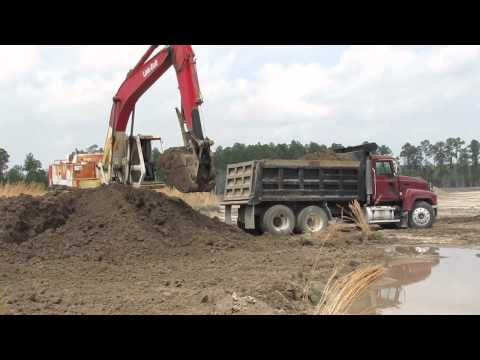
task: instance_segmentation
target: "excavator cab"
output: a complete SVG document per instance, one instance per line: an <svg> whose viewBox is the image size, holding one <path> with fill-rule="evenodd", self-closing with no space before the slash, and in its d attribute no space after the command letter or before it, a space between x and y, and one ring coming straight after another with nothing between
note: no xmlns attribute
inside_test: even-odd
<svg viewBox="0 0 480 360"><path fill-rule="evenodd" d="M130 160L127 169L129 175L128 182L136 187L160 185L156 181L156 166L153 158L152 145L152 141L161 140L160 137L146 136L138 135L129 137L129 147L128 151Z"/></svg>

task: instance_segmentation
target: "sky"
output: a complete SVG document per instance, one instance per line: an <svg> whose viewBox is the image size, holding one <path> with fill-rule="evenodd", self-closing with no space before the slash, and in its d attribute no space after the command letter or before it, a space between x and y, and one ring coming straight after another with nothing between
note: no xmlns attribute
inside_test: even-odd
<svg viewBox="0 0 480 360"><path fill-rule="evenodd" d="M289 142L293 139L306 143L357 145L366 140L389 145L397 156L404 142L416 144L425 139L435 142L451 137L460 137L467 141L480 138L480 46L209 46L193 45L197 60L197 70L204 101L201 111L204 133L218 145L229 146L236 142L251 144ZM32 152L45 168L54 160L63 159L76 148L83 149L93 144L104 145L113 96L129 71L149 46L95 46L0 46L0 148L6 149L10 155L10 166L23 163L26 154ZM174 71L170 69L138 102L136 108L136 133L161 136L163 149L181 145L181 136L174 109L179 106L180 99Z"/></svg>

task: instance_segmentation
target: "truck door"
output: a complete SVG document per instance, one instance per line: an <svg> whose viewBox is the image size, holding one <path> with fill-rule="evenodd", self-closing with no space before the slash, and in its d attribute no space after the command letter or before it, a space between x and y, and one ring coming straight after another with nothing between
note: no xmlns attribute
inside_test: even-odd
<svg viewBox="0 0 480 360"><path fill-rule="evenodd" d="M400 199L397 177L395 176L392 161L388 160L379 160L375 160L373 169L374 173L374 181L375 203L379 204L381 203L399 201Z"/></svg>

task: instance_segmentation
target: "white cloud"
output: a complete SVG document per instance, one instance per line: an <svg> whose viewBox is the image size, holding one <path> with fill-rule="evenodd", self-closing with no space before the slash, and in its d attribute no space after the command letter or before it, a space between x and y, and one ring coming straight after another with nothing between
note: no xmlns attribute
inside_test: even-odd
<svg viewBox="0 0 480 360"><path fill-rule="evenodd" d="M229 145L235 142L288 142L293 139L308 142L356 144L365 140L389 144L397 151L406 140L415 143L427 138L436 141L451 136L459 136L468 141L480 132L480 109L476 94L480 93L480 47L447 46L431 47L403 46L354 46L343 49L324 46L194 46L201 89L204 96L203 121L206 133L220 145ZM4 95L0 99L0 145L11 153L13 163L21 161L25 152L25 144L29 144L45 165L71 151L72 147L84 147L104 140L112 98L129 70L133 67L148 47L144 46L18 47L0 47L0 86ZM137 132L161 135L167 147L180 144L181 138L173 109L180 101L175 75L172 69L144 95L137 105Z"/></svg>
<svg viewBox="0 0 480 360"><path fill-rule="evenodd" d="M148 48L148 46L140 45L108 45L104 46L94 45L79 48L79 64L87 69L91 71L113 71L122 70L126 74L127 71L135 66L138 61Z"/></svg>
<svg viewBox="0 0 480 360"><path fill-rule="evenodd" d="M30 71L38 61L38 46L23 46L1 45L0 48L0 83L5 83L14 79L23 73L26 73Z"/></svg>

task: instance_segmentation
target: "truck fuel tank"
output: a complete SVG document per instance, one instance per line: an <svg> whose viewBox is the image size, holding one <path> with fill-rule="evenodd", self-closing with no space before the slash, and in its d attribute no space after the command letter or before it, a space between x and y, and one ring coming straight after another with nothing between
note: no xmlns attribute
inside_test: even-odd
<svg viewBox="0 0 480 360"><path fill-rule="evenodd" d="M395 213L398 208L391 206L373 206L367 207L365 209L368 221L371 224L381 223L385 223L400 222L399 218Z"/></svg>

